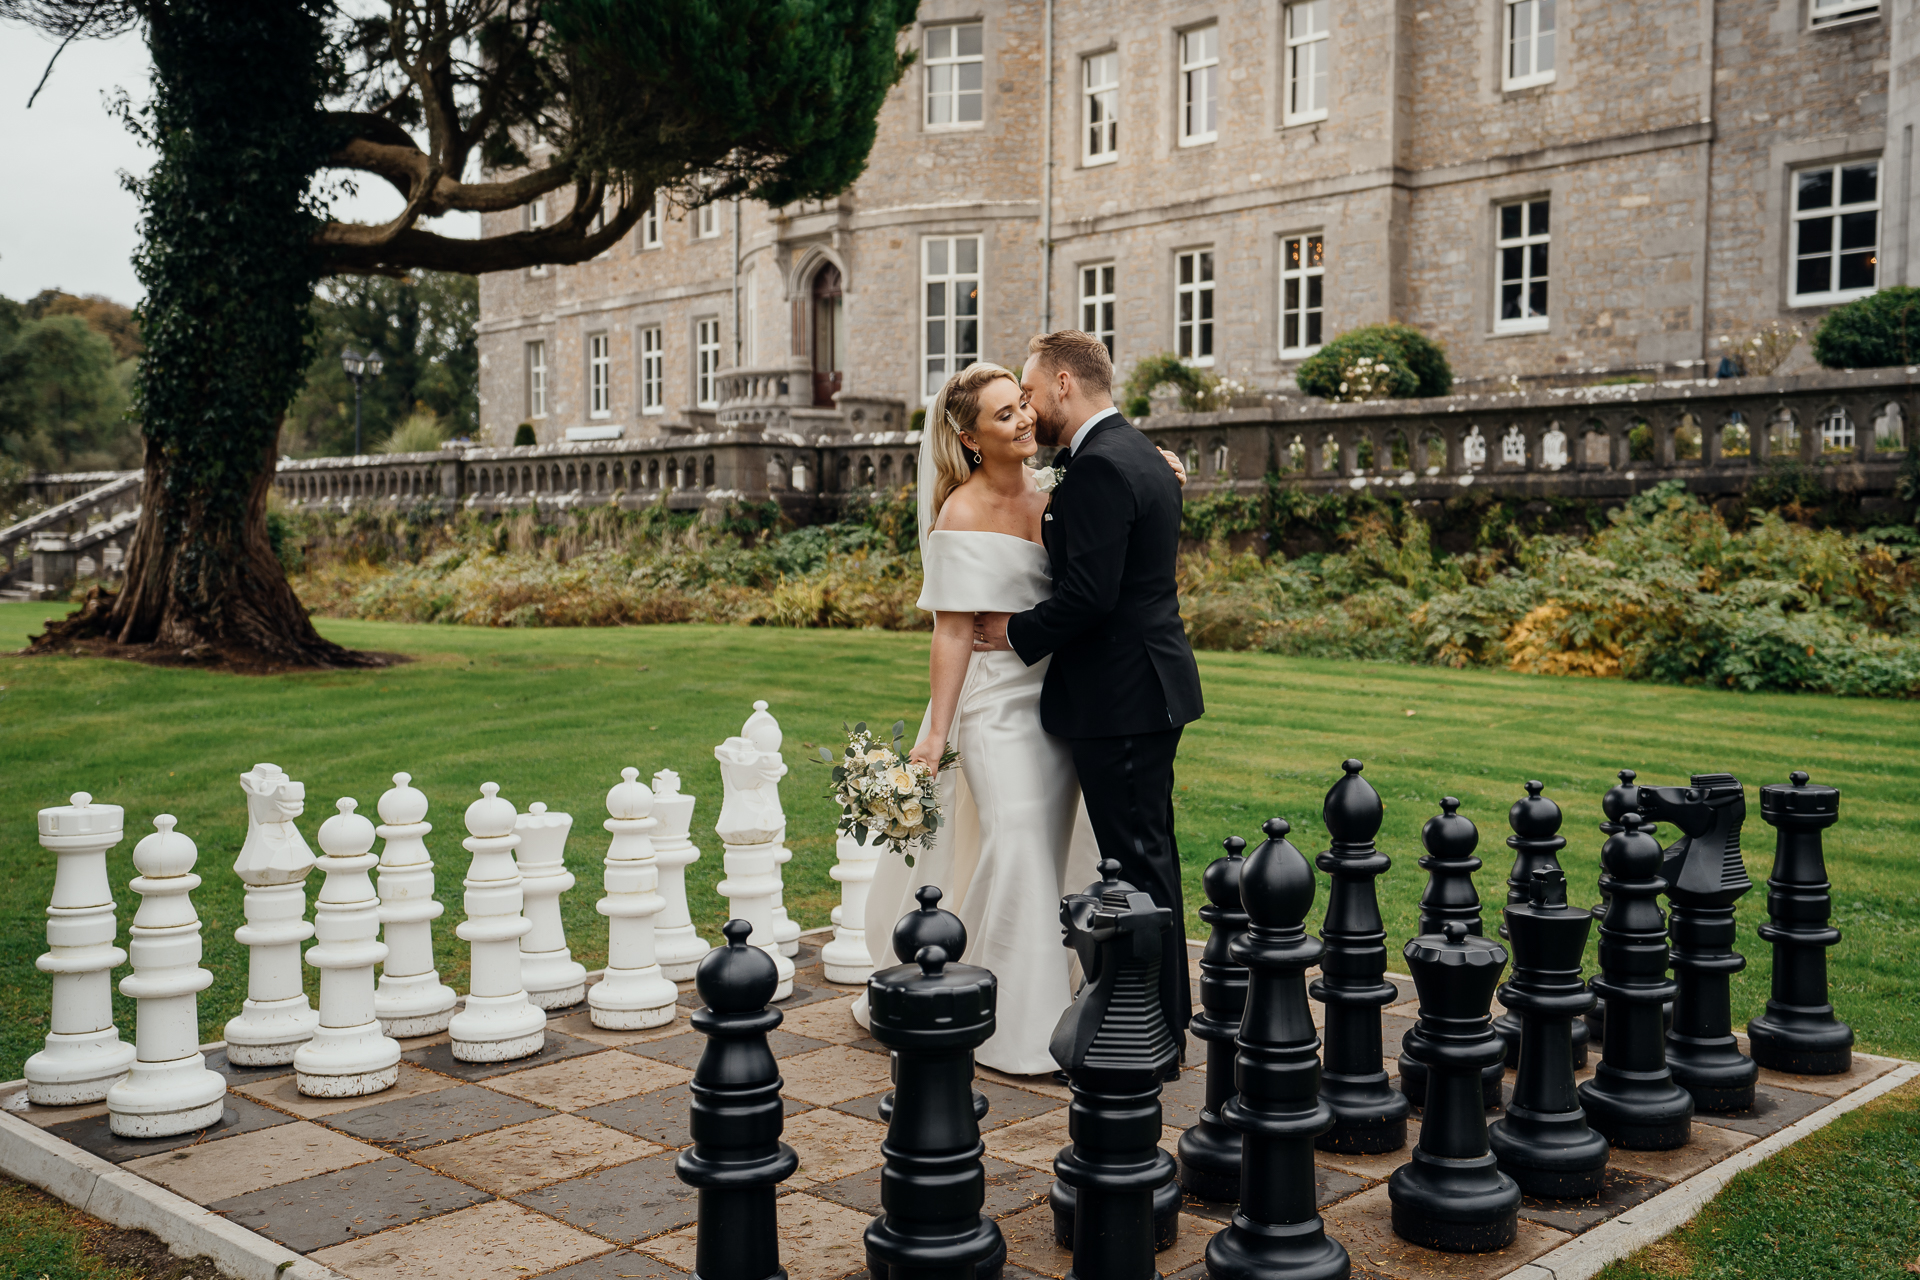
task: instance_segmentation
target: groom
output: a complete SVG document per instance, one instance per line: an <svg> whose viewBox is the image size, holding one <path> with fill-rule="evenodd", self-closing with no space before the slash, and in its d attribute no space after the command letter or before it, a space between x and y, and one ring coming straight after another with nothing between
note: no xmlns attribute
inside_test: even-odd
<svg viewBox="0 0 1920 1280"><path fill-rule="evenodd" d="M1173 765L1183 726L1204 713L1197 668L1178 613L1175 566L1182 511L1180 483L1154 445L1121 417L1111 398L1112 363L1104 344L1084 332L1065 330L1032 338L1022 380L1042 446L1065 446L1055 463L1062 471L1042 527L1052 569L1053 596L1026 612L977 615L974 649L1013 649L1028 666L1053 654L1040 698L1045 731L1068 741L1101 857L1119 860L1123 878L1173 911L1174 926L1164 936L1159 992L1170 1030L1183 1049L1190 1008L1180 871L1172 811Z"/></svg>

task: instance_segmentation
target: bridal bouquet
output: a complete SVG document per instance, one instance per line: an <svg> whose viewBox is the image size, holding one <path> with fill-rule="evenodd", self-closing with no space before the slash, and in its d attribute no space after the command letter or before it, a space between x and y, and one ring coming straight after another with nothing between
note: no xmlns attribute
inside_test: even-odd
<svg viewBox="0 0 1920 1280"><path fill-rule="evenodd" d="M934 776L922 764L908 761L900 749L905 729L904 721L894 724L891 746L877 741L864 721L847 729L847 746L837 764L829 748L819 748L822 762L831 766L834 787L830 794L844 809L837 830L865 843L871 835L914 865L908 846L930 847L941 822ZM958 761L958 753L949 745L941 755L940 768L945 769Z"/></svg>

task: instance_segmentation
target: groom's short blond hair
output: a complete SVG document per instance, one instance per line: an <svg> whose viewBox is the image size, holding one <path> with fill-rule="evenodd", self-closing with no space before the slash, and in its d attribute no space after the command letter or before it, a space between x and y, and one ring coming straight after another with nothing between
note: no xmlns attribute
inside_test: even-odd
<svg viewBox="0 0 1920 1280"><path fill-rule="evenodd" d="M1070 372L1086 391L1097 394L1110 394L1113 368L1110 356L1102 340L1082 331L1069 329L1035 336L1029 342L1030 357L1042 361L1049 369Z"/></svg>

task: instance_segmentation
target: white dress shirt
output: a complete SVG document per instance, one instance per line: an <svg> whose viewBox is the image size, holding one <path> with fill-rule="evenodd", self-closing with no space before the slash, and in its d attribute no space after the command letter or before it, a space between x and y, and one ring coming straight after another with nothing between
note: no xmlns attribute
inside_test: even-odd
<svg viewBox="0 0 1920 1280"><path fill-rule="evenodd" d="M1119 417L1118 407L1110 406L1104 409L1097 411L1082 424L1071 438L1069 452L1076 455L1080 445L1093 427L1109 416Z"/></svg>

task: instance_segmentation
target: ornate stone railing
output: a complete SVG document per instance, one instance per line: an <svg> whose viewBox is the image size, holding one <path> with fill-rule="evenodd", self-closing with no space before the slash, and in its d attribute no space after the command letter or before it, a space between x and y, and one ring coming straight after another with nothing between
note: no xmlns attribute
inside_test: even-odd
<svg viewBox="0 0 1920 1280"><path fill-rule="evenodd" d="M112 544L123 554L139 510L144 472L134 471L34 476L27 481L30 493L58 494L87 480L97 481L91 488L0 531L0 589L12 587L31 568L30 589L38 595L69 585L83 555L92 552L94 561L89 574L115 572L119 563L105 563L105 547Z"/></svg>

